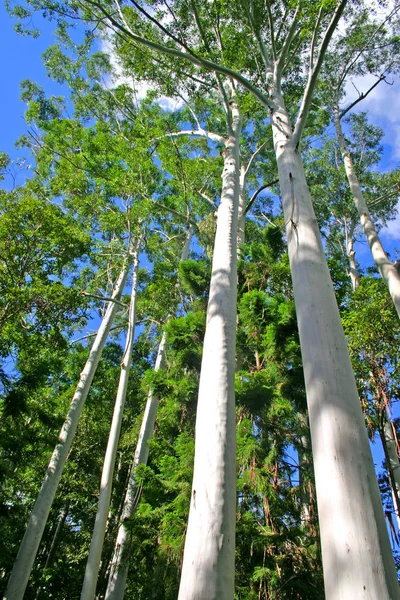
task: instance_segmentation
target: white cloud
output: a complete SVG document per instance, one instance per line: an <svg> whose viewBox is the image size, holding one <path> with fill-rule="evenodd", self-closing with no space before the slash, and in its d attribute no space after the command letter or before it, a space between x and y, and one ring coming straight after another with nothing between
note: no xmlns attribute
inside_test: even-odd
<svg viewBox="0 0 400 600"><path fill-rule="evenodd" d="M110 58L111 65L113 69L114 73L113 77L104 82L106 87L122 85L126 85L132 88L135 98L139 102L145 98L148 91L155 88L144 82L139 82L135 81L134 77L126 75L113 49L111 40L107 39L103 39L101 42L101 51L108 54ZM168 111L173 111L182 107L184 103L181 98L172 98L161 94L156 101L162 109Z"/></svg>
<svg viewBox="0 0 400 600"><path fill-rule="evenodd" d="M391 239L396 240L400 243L400 200L397 205L397 213L396 218L388 222L387 226L381 230L381 235Z"/></svg>
<svg viewBox="0 0 400 600"><path fill-rule="evenodd" d="M400 158L400 81L389 77L390 85L382 82L363 100L356 106L354 110L367 112L371 121L382 128L385 134L383 142L391 147L392 154L389 166L398 166L398 162ZM376 77L370 75L347 82L345 89L347 103L351 102L358 97L358 93L366 92L373 84L376 80ZM347 105L343 102L343 106Z"/></svg>

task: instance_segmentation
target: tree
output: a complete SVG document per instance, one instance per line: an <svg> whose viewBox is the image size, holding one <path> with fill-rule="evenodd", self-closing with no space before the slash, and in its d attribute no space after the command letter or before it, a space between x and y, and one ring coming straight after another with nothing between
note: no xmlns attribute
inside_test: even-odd
<svg viewBox="0 0 400 600"><path fill-rule="evenodd" d="M312 95L328 44L346 4L342 2L335 6L299 7L290 21L290 6L281 14L281 7L265 7L256 3L249 8L238 6L232 15L232 5L198 7L195 3L174 3L171 9L173 22L165 25L135 2L136 12L117 5L117 14L109 12L108 4L89 1L85 3L79 16L100 23L106 19L122 37L156 51L234 80L270 111L284 212L309 407L321 528L323 558L326 565L326 589L328 598L353 597L365 592L372 597L399 595L379 500L369 448L345 342L298 148L309 111ZM214 362L219 366L226 360L226 371L219 380L225 391L224 415L229 414L229 428L219 414L214 415L216 431L231 445L233 434L233 395L230 390L233 373L232 333L234 326L236 285L234 249L236 234L239 162L237 136L231 135L225 155L227 183L232 197L226 199L228 216L221 222L226 198L221 201L214 257L214 277L211 282L208 330L204 347L208 350L213 327L220 328L215 342L221 345L221 356ZM230 483L229 501L223 505L220 494L215 494L217 510L215 543L208 544L206 556L202 542L198 545L198 572L189 574L197 589L188 583L185 566L181 589L190 588L195 597L231 597L233 592L232 551L233 512L232 503L234 456L230 445L225 466L225 451L221 452L222 461L212 461L214 486L227 477ZM197 472L202 472L201 487L207 472L199 457L206 453L208 424L203 403L199 401L196 463L189 524L201 510L204 494L198 486ZM218 280L216 271L221 269L228 275L223 295L216 287ZM227 311L218 323L219 315L215 311L215 299L223 298ZM239 124L237 109L238 101L234 97L230 134ZM186 557L196 547L190 524ZM300 106L298 119L292 129L290 113L295 113L299 102ZM298 86L281 85L282 72ZM188 8L194 13L196 28L187 20ZM267 79L268 94L260 88L258 79ZM232 226L225 233L226 245L219 242L226 223ZM349 536L344 537L337 522L345 522ZM305 67L299 59L307 50L310 61ZM379 549L373 557L365 550L377 544ZM228 560L215 562L214 557L223 556L227 547ZM214 27L208 31L203 26L207 17ZM80 9L73 5L72 16L77 16ZM204 364L214 367L205 353ZM200 525L194 531L204 534L205 528ZM213 562L221 568L220 573L212 569ZM297 69L291 72L292 54ZM259 77L258 62L265 67ZM200 568L204 560L209 563L207 569ZM222 541L223 552L218 553L218 544ZM236 52L240 41L245 50ZM249 71L249 80L240 74ZM305 74L305 87L301 79L301 73ZM203 399L204 382L199 391ZM347 461L349 452L355 460ZM242 30L251 34L245 39ZM190 48L186 39L194 40ZM287 111L285 99L291 104ZM201 447L200 436L206 441ZM259 60L253 60L254 52Z"/></svg>

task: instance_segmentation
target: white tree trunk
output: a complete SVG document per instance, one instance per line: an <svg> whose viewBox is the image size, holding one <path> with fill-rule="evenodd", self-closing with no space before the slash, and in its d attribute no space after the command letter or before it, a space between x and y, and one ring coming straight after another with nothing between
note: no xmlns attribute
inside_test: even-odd
<svg viewBox="0 0 400 600"><path fill-rule="evenodd" d="M137 488L136 469L139 464L147 464L149 449L148 445L153 433L159 400L157 396L153 394L153 390L150 388L148 396L138 440L133 460L122 512L120 525L118 531L110 568L110 573L105 596L105 600L123 600L129 568L129 557L130 541L129 532L125 524L126 519L130 518L134 513L137 505ZM163 332L158 351L154 369L157 373L163 366L165 357L166 333ZM188 259L193 227L189 226L187 232L181 256L181 261Z"/></svg>
<svg viewBox="0 0 400 600"><path fill-rule="evenodd" d="M179 595L179 600L232 600L234 593L234 559L235 543L236 487L235 401L234 392L236 314L236 276L237 227L239 196L239 141L241 126L240 118L236 105L231 103L233 129L227 141L224 156L223 184L217 224L203 353L196 421L196 445L193 483Z"/></svg>
<svg viewBox="0 0 400 600"><path fill-rule="evenodd" d="M353 291L355 291L359 288L360 278L358 272L355 256L353 237L350 233L349 236L346 231L346 250L349 261L349 269L348 273L351 281Z"/></svg>
<svg viewBox="0 0 400 600"><path fill-rule="evenodd" d="M245 241L245 237L246 203L246 169L244 165L240 165L239 186L239 197L238 220L237 247L237 255L239 260L241 253L241 249Z"/></svg>
<svg viewBox="0 0 400 600"><path fill-rule="evenodd" d="M305 477L305 473L310 470L310 459L309 455L310 449L309 435L305 434L305 429L309 431L307 415L302 412L298 414L298 421L301 428L302 432L298 440L298 449L299 477L299 492L301 507L301 520L302 524L309 524L311 520L310 505L311 499L310 494L310 490L306 488L307 483L307 477Z"/></svg>
<svg viewBox="0 0 400 600"><path fill-rule="evenodd" d="M48 467L45 478L30 517L7 587L4 598L8 600L22 600L52 504L76 430L81 412L89 390L115 315L118 309L118 304L110 301L103 319L90 351L88 359L82 372L66 419L60 433L59 440L55 448ZM129 262L126 261L117 280L111 297L115 300L119 298L123 290L129 270Z"/></svg>
<svg viewBox="0 0 400 600"><path fill-rule="evenodd" d="M81 595L81 600L91 600L95 597L96 587L109 509L112 489L112 481L121 428L128 385L134 339L136 316L138 257L140 242L139 238L133 253L133 265L132 286L125 348L121 364L121 371L108 442L102 472L98 506L85 573Z"/></svg>
<svg viewBox="0 0 400 600"><path fill-rule="evenodd" d="M110 573L107 588L105 595L105 600L122 600L124 596L126 583L129 569L129 558L130 538L129 531L125 523L134 514L137 504L137 490L136 467L140 464L147 464L149 450L148 443L151 439L154 427L158 405L158 397L153 394L153 390L150 388L144 414L130 474L121 517L121 522L118 531L112 559L110 567ZM155 367L156 372L162 368L165 354L166 334L167 333L163 332L158 351Z"/></svg>
<svg viewBox="0 0 400 600"><path fill-rule="evenodd" d="M360 403L333 289L323 250L300 155L291 142L292 132L290 121L281 96L276 89L270 96L275 105L271 116L285 220L306 388L313 453L326 595L326 600L385 600L399 598L399 588L383 513L380 496Z"/></svg>
<svg viewBox="0 0 400 600"><path fill-rule="evenodd" d="M359 216L363 231L369 245L374 262L378 269L388 288L399 317L400 319L400 275L395 267L388 257L383 247L363 196L357 175L355 171L351 156L346 143L341 126L339 110L336 105L334 112L335 127L340 148L345 167L346 173L357 211Z"/></svg>

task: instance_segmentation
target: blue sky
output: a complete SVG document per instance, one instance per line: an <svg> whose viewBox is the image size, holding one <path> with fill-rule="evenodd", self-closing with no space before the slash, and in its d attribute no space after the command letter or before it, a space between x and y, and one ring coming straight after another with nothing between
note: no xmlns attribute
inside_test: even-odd
<svg viewBox="0 0 400 600"><path fill-rule="evenodd" d="M38 17L34 17L35 25L41 28L42 34L39 38L34 39L29 36L20 35L15 32L13 22L2 4L0 4L0 21L1 25L0 46L0 80L2 84L2 90L0 96L1 131L0 150L10 155L13 160L26 154L23 150L14 148L14 144L20 136L26 132L26 125L24 121L24 114L26 106L20 99L20 83L25 79L30 79L43 86L49 94L62 94L62 88L47 77L45 69L42 63L41 56L48 46L54 43L56 39L52 36L53 24L44 21ZM24 182L22 174L17 181L20 185Z"/></svg>

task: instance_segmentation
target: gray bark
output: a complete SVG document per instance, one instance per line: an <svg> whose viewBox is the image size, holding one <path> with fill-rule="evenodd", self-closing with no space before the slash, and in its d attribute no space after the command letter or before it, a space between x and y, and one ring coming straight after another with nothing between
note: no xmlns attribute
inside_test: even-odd
<svg viewBox="0 0 400 600"><path fill-rule="evenodd" d="M140 238L133 252L133 265L132 286L129 311L127 334L125 348L121 364L121 371L108 442L102 472L98 506L85 573L81 595L81 600L94 600L103 546L112 490L112 480L119 440L128 385L134 339L136 316L137 278L139 260L138 256L140 245Z"/></svg>
<svg viewBox="0 0 400 600"><path fill-rule="evenodd" d="M88 359L82 372L66 419L60 433L58 442L55 448L48 467L44 481L33 509L5 592L4 599L11 600L22 600L52 504L73 440L81 413L95 373L115 315L119 307L115 302L109 302L106 312L90 351ZM118 299L123 291L129 269L129 262L126 261L116 282L112 296L113 299Z"/></svg>

